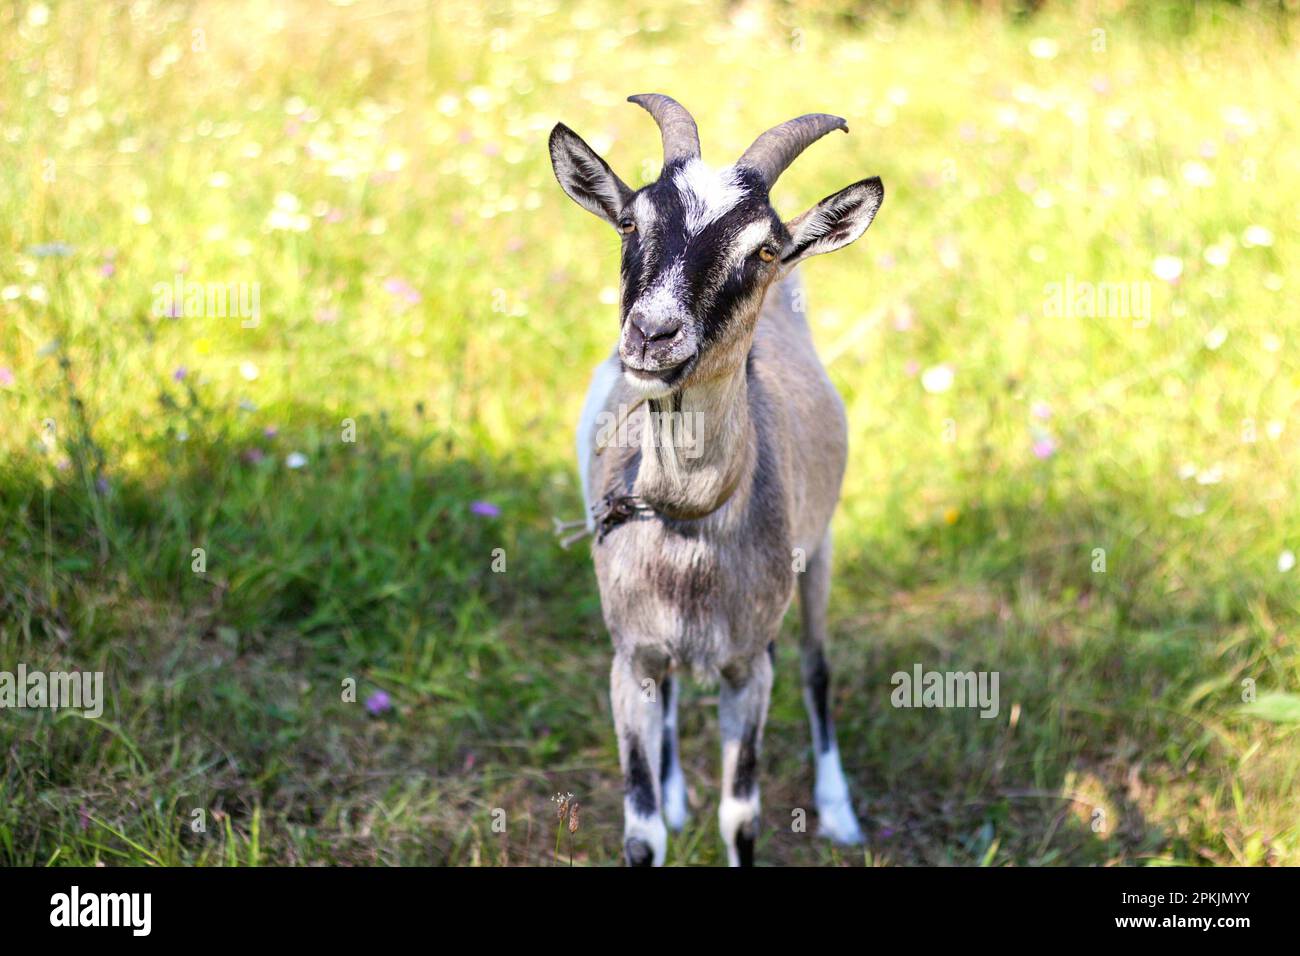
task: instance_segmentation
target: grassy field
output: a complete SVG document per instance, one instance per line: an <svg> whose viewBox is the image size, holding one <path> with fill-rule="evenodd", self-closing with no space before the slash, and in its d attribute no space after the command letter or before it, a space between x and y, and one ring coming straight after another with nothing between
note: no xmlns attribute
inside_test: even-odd
<svg viewBox="0 0 1300 956"><path fill-rule="evenodd" d="M695 112L708 160L730 163L760 130L805 111L843 114L853 133L817 144L783 178L775 201L788 216L853 180L879 173L888 198L865 240L803 268L818 346L849 408L851 456L836 534L832 660L842 752L870 833L867 851L837 851L790 826L794 810L811 807L811 770L790 615L764 752L762 862L809 864L1300 864L1300 659L1296 652L1300 534L1300 330L1293 317L1300 154L1300 63L1290 21L1217 4L1190 15L1053 13L1022 19L924 7L900 19L755 4L666 3L640 14L596 3L12 3L0 8L0 670L103 670L108 700L100 720L38 709L0 711L0 864L616 864L622 795L607 696L609 654L586 545L562 552L550 522L581 511L571 438L589 373L616 338L617 241L555 185L544 138L560 119L586 137L634 185L658 174L658 131L626 94L667 91ZM695 814L668 863L719 864L715 691L697 687L684 700L683 755ZM914 668L999 672L1001 714L893 708L890 675ZM556 846L555 793L581 801L581 828Z"/></svg>

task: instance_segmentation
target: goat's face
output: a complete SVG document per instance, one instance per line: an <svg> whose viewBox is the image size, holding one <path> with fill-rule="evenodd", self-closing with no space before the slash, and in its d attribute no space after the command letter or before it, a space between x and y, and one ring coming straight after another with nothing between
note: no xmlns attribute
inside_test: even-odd
<svg viewBox="0 0 1300 956"><path fill-rule="evenodd" d="M783 224L767 198L773 180L805 145L832 128L845 128L842 120L818 114L792 121L762 136L735 165L715 170L700 161L694 124L684 110L670 98L653 95L632 98L651 111L663 130L666 163L657 181L633 192L581 138L561 124L551 133L550 150L557 178L570 197L614 226L622 236L619 354L627 381L647 397L664 396L692 380L737 366L748 351L763 296L771 282L806 257L851 243L867 228L884 195L879 179L863 180L831 196L791 222Z"/></svg>
<svg viewBox="0 0 1300 956"><path fill-rule="evenodd" d="M780 252L789 242L789 234L767 200L766 191L755 172L734 166L714 171L695 158L668 166L658 181L636 192L619 212L616 225L622 235L620 355L627 379L649 396L663 394L685 380L717 345L747 340L766 286L778 273Z"/></svg>

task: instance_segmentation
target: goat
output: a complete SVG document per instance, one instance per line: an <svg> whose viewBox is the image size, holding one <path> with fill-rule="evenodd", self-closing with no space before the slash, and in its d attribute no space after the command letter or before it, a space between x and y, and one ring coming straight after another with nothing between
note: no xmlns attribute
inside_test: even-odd
<svg viewBox="0 0 1300 956"><path fill-rule="evenodd" d="M784 224L769 203L769 192L783 171L813 141L848 124L831 114L807 114L763 133L732 166L713 170L702 162L696 122L681 104L659 93L629 97L653 116L661 132L664 164L657 180L634 191L572 129L557 123L548 140L554 173L567 195L621 233L620 336L614 352L594 372L578 432L579 462L604 620L612 638L611 700L624 783L623 853L628 865L663 865L669 826L680 831L689 813L679 756L676 713L682 670L718 685L723 778L718 818L730 866L751 865L759 824L758 760L773 678L774 642L798 580L802 623L801 669L815 757L815 798L822 834L842 844L860 844L862 835L842 769L829 707L829 672L824 651L831 568L830 526L848 455L844 407L815 352L794 267L807 258L850 244L866 231L884 198L878 176L853 183ZM626 426L632 441L607 442L610 420ZM682 447L682 417L698 423L689 448Z"/></svg>

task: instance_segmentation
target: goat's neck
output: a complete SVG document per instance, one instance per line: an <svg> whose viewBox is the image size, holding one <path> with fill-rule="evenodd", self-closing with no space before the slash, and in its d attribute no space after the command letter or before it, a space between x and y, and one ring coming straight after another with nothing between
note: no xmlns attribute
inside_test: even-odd
<svg viewBox="0 0 1300 956"><path fill-rule="evenodd" d="M744 362L738 368L692 384L673 395L647 402L647 419L642 429L640 463L634 491L645 503L674 518L697 518L712 513L735 496L747 495L754 471L756 444L749 403L749 382Z"/></svg>

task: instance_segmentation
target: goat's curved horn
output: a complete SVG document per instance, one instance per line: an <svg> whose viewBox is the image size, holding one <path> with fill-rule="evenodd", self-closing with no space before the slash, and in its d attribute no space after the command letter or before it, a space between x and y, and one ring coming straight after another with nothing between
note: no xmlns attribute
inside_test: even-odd
<svg viewBox="0 0 1300 956"><path fill-rule="evenodd" d="M628 97L628 101L641 106L651 114L661 131L665 166L674 160L696 158L701 154L697 125L687 110L672 98L661 94L639 94Z"/></svg>
<svg viewBox="0 0 1300 956"><path fill-rule="evenodd" d="M841 129L847 133L849 128L843 118L826 114L807 114L781 124L761 134L737 161L737 165L745 165L755 170L761 175L769 190L789 165L813 142L835 129Z"/></svg>

